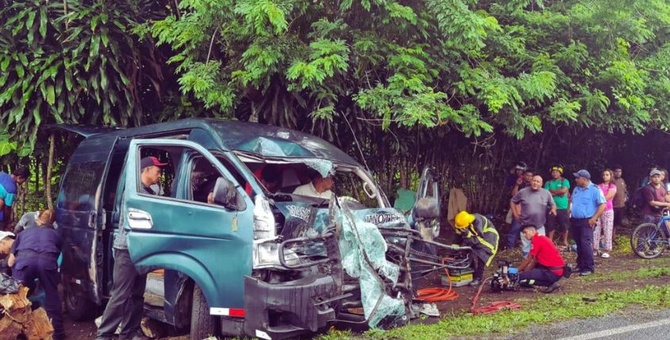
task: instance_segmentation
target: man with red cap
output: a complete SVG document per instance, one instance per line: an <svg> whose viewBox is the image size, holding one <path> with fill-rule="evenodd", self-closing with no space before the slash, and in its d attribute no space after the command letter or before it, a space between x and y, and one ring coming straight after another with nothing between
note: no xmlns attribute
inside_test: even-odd
<svg viewBox="0 0 670 340"><path fill-rule="evenodd" d="M147 339L142 333L140 325L143 314L144 293L146 282L146 274L140 275L135 268L129 254L127 242L127 232L124 227L123 220L119 224L119 229L113 245L114 251L113 287L95 339L112 339L118 326L122 325L118 339ZM151 156L142 158L140 162L141 173L140 178L141 185L139 189L140 194L157 195L151 186L159 182L163 167L168 163L162 163L155 157Z"/></svg>

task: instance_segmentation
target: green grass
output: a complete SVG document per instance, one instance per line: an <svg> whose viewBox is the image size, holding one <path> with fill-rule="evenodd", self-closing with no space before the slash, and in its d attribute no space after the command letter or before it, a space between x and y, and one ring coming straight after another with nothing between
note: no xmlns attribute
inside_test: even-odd
<svg viewBox="0 0 670 340"><path fill-rule="evenodd" d="M633 253L632 249L630 245L630 235L625 235L619 234L621 235L616 235L613 244L613 251L612 253L616 255L626 255L631 254Z"/></svg>
<svg viewBox="0 0 670 340"><path fill-rule="evenodd" d="M580 278L580 280L589 281L598 281L609 280L615 282L619 282L632 279L657 278L657 277L670 276L670 268L657 267L659 268L641 268L634 271L628 271L614 272L606 274L601 274L585 277Z"/></svg>
<svg viewBox="0 0 670 340"><path fill-rule="evenodd" d="M523 308L517 311L506 311L495 314L485 315L473 315L465 313L458 315L445 316L440 322L433 324L419 324L387 330L371 330L359 335L344 331L331 331L316 338L322 340L347 339L410 339L425 340L439 339L457 336L479 336L497 334L508 334L511 330L524 328L531 325L546 324L569 319L603 316L620 310L627 307L640 307L649 309L670 307L670 285L660 287L651 285L644 288L630 291L605 291L588 297L596 298L596 302L587 302L583 300L584 295L579 293L551 296L540 299L529 299L525 301L517 301L522 304Z"/></svg>

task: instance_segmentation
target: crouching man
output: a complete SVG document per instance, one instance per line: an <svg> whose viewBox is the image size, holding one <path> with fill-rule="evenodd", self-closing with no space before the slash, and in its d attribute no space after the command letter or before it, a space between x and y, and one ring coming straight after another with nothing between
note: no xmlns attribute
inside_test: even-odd
<svg viewBox="0 0 670 340"><path fill-rule="evenodd" d="M470 284L472 286L479 286L483 279L484 267L489 265L497 253L499 236L494 226L485 216L478 214L472 214L465 211L460 211L455 217L455 232L461 239L461 244L472 247L473 254L475 255L474 261L475 269L473 280Z"/></svg>
<svg viewBox="0 0 670 340"><path fill-rule="evenodd" d="M564 271L565 263L559 251L548 237L538 234L535 225L525 225L522 230L523 236L531 242L531 249L528 257L522 263L519 267L519 284L526 287L543 286L548 287L542 292L551 293L560 287L559 280L564 276Z"/></svg>

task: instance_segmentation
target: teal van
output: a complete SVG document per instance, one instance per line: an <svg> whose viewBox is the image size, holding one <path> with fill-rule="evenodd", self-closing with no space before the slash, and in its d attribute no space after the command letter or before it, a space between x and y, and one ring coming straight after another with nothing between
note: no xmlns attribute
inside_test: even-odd
<svg viewBox="0 0 670 340"><path fill-rule="evenodd" d="M63 176L57 200L57 220L64 243L62 271L66 310L76 321L99 316L112 288L113 240L120 224L128 231L129 253L139 272L148 274L145 308L146 315L166 323L198 340L209 335L248 336L269 339L293 338L299 335L318 332L333 326L361 329L402 324L417 314L411 307L417 278L438 269L470 265L467 249L456 249L433 241L439 230L438 186L429 170L425 172L410 220L393 208L368 171L348 155L320 138L288 129L259 124L209 119L189 119L129 129L86 128L78 126L57 126L61 129L82 136ZM156 157L166 164L156 196L139 193L139 160L147 155ZM329 199L292 194L296 187L309 183L315 174L334 178L334 196ZM258 177L263 172L272 172L277 182L271 189ZM439 249L459 253L444 264Z"/></svg>

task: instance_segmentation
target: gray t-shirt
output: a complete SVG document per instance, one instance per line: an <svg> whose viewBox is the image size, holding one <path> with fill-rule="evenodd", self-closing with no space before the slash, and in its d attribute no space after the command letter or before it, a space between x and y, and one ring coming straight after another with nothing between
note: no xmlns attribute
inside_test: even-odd
<svg viewBox="0 0 670 340"><path fill-rule="evenodd" d="M116 236L113 242L113 248L118 249L128 249L127 238L128 232L125 227L125 220L123 214L127 213L126 212L125 205L125 196L121 201L121 214L118 227ZM155 195L158 193L151 187L147 187L144 185L140 185L140 193ZM163 190L159 185L158 190Z"/></svg>
<svg viewBox="0 0 670 340"><path fill-rule="evenodd" d="M116 235L113 242L113 248L118 249L128 249L127 244L127 232L124 227L125 225L123 215L125 212L125 199L122 199L120 211L121 216L119 218L119 224Z"/></svg>
<svg viewBox="0 0 670 340"><path fill-rule="evenodd" d="M14 230L14 234L16 235L26 229L32 228L37 226L37 222L36 220L39 215L39 211L34 212L30 212L24 213L20 220L17 223ZM55 221L53 224L54 229L58 229L58 225Z"/></svg>
<svg viewBox="0 0 670 340"><path fill-rule="evenodd" d="M29 228L38 226L37 225L36 218L38 217L39 213L40 212L26 212L17 223L14 230L14 234L17 234L22 231Z"/></svg>
<svg viewBox="0 0 670 340"><path fill-rule="evenodd" d="M521 204L521 210L520 221L522 225L531 224L538 227L545 226L547 214L550 208L556 205L551 194L548 190L541 188L535 191L528 187L518 191L518 192L512 199L513 204Z"/></svg>

